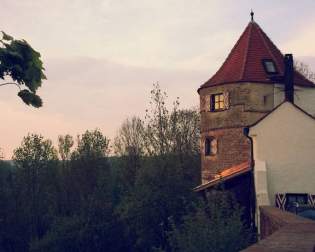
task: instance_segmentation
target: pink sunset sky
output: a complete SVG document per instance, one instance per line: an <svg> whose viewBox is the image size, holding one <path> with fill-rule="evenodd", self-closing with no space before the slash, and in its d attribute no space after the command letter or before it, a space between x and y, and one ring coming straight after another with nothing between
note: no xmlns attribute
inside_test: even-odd
<svg viewBox="0 0 315 252"><path fill-rule="evenodd" d="M77 135L88 129L100 128L107 137L113 139L123 120L134 115L142 117L148 105L152 84L158 81L162 89L168 93L170 101L179 96L182 108L189 108L199 105L197 89L201 84L210 78L223 62L250 20L250 9L254 9L256 21L283 53L293 53L295 58L308 64L315 71L315 0L261 1L162 0L156 1L134 0L53 0L1 0L1 30L19 39L25 39L37 50L41 53L46 71L47 79L38 91L44 102L44 106L39 109L26 106L16 95L17 91L13 86L0 87L0 110L1 114L0 135L0 147L7 160L11 158L13 149L19 146L23 137L29 133L39 133L55 142L58 135L65 134Z"/></svg>

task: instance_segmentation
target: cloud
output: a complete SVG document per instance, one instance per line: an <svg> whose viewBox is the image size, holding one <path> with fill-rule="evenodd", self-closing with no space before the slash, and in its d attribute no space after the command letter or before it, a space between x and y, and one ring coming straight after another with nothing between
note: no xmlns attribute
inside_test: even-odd
<svg viewBox="0 0 315 252"><path fill-rule="evenodd" d="M71 120L71 123L64 115L55 113L45 113L44 111L36 110L31 110L30 108L17 105L7 102L2 102L1 100L0 104L1 108L2 122L0 125L0 135L1 140L0 147L4 150L5 158L11 158L12 153L13 149L17 147L22 140L23 136L25 136L29 133L34 133L41 134L52 139L52 140L56 140L57 136L64 133L71 132L79 132L85 129L81 127L80 121Z"/></svg>
<svg viewBox="0 0 315 252"><path fill-rule="evenodd" d="M54 57L90 57L110 60L134 66L146 67L181 68L183 61L205 53L209 48L207 43L213 36L214 32L220 33L214 24L221 14L219 11L220 1L195 1L181 0L147 1L143 0L135 1L124 1L120 0L112 1L86 1L82 0L68 1L51 1L45 0L37 1L26 0L22 2L5 0L2 6L4 16L2 24L3 29L14 36L27 39L33 47L42 53L44 59Z"/></svg>
<svg viewBox="0 0 315 252"><path fill-rule="evenodd" d="M101 128L106 136L113 137L120 124L127 116L138 115L142 116L148 104L150 90L153 82L159 81L162 88L166 90L172 100L179 96L184 107L197 106L198 102L197 88L215 72L223 62L249 21L249 13L251 6L255 12L255 19L283 52L292 52L297 57L303 56L314 57L315 53L313 45L315 24L313 19L314 1L307 0L302 4L297 1L288 1L285 5L281 2L268 1L253 1L245 0L235 1L171 0L150 1L144 0L75 0L71 1L57 0L53 1L47 0L36 1L32 0L1 0L1 29L18 38L24 38L37 50L42 54L48 80L44 82L39 92L44 101L44 107L38 110L27 107L19 100L13 87L2 88L0 94L0 110L3 120L0 130L0 146L10 155L12 149L17 146L27 132L39 132L54 140L58 134L68 133L75 134L80 133L85 129Z"/></svg>
<svg viewBox="0 0 315 252"><path fill-rule="evenodd" d="M315 56L315 46L314 48L315 34L314 32L315 28L315 19L313 20L308 22L305 26L301 28L301 30L296 33L292 35L291 39L284 43L284 50L292 52L296 55L300 57Z"/></svg>
<svg viewBox="0 0 315 252"><path fill-rule="evenodd" d="M190 107L198 105L198 96L196 91L199 86L210 77L208 71L169 70L154 68L133 67L111 62L107 60L82 57L69 59L47 59L45 63L48 79L39 90L39 95L44 99L44 106L39 109L34 109L23 104L16 95L15 87L6 87L0 91L0 112L3 118L0 128L0 145L6 153L6 157L10 157L13 149L18 146L23 136L30 132L40 133L54 141L59 134L69 133L75 135L87 129L100 128L106 136L113 138L122 121L126 118L135 115L143 117L149 102L150 91L153 83L159 81L161 88L169 94L169 104L179 96L183 107Z"/></svg>

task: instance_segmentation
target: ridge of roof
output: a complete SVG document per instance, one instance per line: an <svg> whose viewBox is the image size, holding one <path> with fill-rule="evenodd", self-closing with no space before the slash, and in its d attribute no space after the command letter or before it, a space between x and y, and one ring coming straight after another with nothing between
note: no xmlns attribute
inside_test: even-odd
<svg viewBox="0 0 315 252"><path fill-rule="evenodd" d="M270 111L259 119L259 120L252 124L247 126L246 128L251 128L257 125L258 124L271 114L284 104L286 103L290 104L304 114L314 120L315 120L315 117L309 113L307 112L297 105L296 104L289 101L284 100Z"/></svg>
<svg viewBox="0 0 315 252"><path fill-rule="evenodd" d="M240 76L240 80L241 78L242 80L245 73L246 65L248 57L249 43L251 36L250 37L252 30L252 26L250 26L248 40L247 38L246 53L244 56L244 59L242 68L242 72ZM253 20L252 22L254 22Z"/></svg>
<svg viewBox="0 0 315 252"><path fill-rule="evenodd" d="M263 66L262 60L267 59L272 59L279 74L284 74L284 68L283 55L281 52L267 35L255 21L251 21L247 26L235 44L220 68L216 72L213 76L198 89L198 91L203 88L231 83L248 82L265 83L272 84L277 83L269 78L274 75L267 74ZM298 86L313 87L315 88L315 84L297 71L295 71L294 84Z"/></svg>

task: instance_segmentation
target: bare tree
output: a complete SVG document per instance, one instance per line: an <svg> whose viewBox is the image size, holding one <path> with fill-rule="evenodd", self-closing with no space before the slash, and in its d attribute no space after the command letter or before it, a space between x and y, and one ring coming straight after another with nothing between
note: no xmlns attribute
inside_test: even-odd
<svg viewBox="0 0 315 252"><path fill-rule="evenodd" d="M115 154L122 156L125 155L139 156L143 154L144 146L144 127L143 123L141 119L135 116L134 115L131 119L127 118L123 123L114 141L114 148Z"/></svg>
<svg viewBox="0 0 315 252"><path fill-rule="evenodd" d="M147 109L145 133L146 147L148 154L155 155L160 155L172 153L175 154L199 154L199 112L195 109L179 109L179 97L173 103L173 107L170 111L166 106L167 93L161 91L159 84L155 84L151 94L150 110Z"/></svg>
<svg viewBox="0 0 315 252"><path fill-rule="evenodd" d="M133 117L130 119L126 119L119 130L114 142L114 150L116 155L123 156L131 155L132 156L140 156L144 155L155 156L167 154L199 154L199 136L200 132L199 127L199 114L197 109L179 109L179 97L174 101L171 110L166 107L167 94L161 90L159 84L154 84L151 93L151 97L150 108L146 110L146 115L144 121L137 117Z"/></svg>
<svg viewBox="0 0 315 252"><path fill-rule="evenodd" d="M296 71L297 71L310 81L315 82L315 72L314 72L310 69L309 65L306 64L300 61L295 60L294 63L294 67Z"/></svg>

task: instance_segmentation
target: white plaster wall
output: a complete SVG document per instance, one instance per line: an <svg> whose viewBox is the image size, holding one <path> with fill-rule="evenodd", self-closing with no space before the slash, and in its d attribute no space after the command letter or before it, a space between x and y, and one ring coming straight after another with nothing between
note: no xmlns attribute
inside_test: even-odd
<svg viewBox="0 0 315 252"><path fill-rule="evenodd" d="M258 234L260 234L260 214L259 207L265 205L271 205L270 203L268 191L267 171L265 162L257 159L255 159L254 178L255 182L256 204L255 222L257 227ZM254 146L258 147L256 142L257 140L255 136L252 136ZM254 148L254 157L256 157L257 156L258 148Z"/></svg>
<svg viewBox="0 0 315 252"><path fill-rule="evenodd" d="M274 205L276 193L310 193L315 194L315 120L306 115L291 104L286 102L259 123L250 128L250 136L254 138L254 158L257 163L265 162L267 174L267 186L266 191L268 191L270 202ZM264 191L261 187L260 191Z"/></svg>
<svg viewBox="0 0 315 252"><path fill-rule="evenodd" d="M295 98L294 103L300 107L307 112L314 116L315 116L315 88L311 88L296 86L294 86L295 91L294 100ZM274 105L275 107L281 103L284 99L284 86L282 85L278 84L274 85Z"/></svg>
<svg viewBox="0 0 315 252"><path fill-rule="evenodd" d="M255 182L256 202L258 206L269 205L270 205L270 202L268 192L268 187L267 172L266 165L265 161L255 160L255 167L254 174Z"/></svg>

